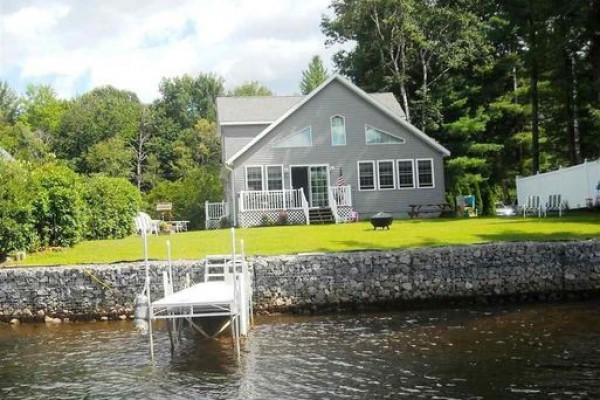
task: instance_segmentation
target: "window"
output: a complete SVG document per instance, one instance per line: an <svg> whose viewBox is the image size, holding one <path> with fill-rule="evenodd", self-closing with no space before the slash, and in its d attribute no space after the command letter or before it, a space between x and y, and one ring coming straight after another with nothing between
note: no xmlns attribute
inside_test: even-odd
<svg viewBox="0 0 600 400"><path fill-rule="evenodd" d="M418 187L423 188L434 187L433 164L433 159L417 159L417 165Z"/></svg>
<svg viewBox="0 0 600 400"><path fill-rule="evenodd" d="M405 143L405 139L396 136L368 125L365 125L365 130L366 144L401 144Z"/></svg>
<svg viewBox="0 0 600 400"><path fill-rule="evenodd" d="M281 148L290 147L307 147L312 146L312 130L310 126L287 137L280 140L271 146Z"/></svg>
<svg viewBox="0 0 600 400"><path fill-rule="evenodd" d="M359 190L375 190L374 167L374 161L364 161L358 163L358 178Z"/></svg>
<svg viewBox="0 0 600 400"><path fill-rule="evenodd" d="M393 161L377 161L378 169L378 189L382 190L391 189L395 188L394 163Z"/></svg>
<svg viewBox="0 0 600 400"><path fill-rule="evenodd" d="M246 166L246 182L247 190L256 191L263 191L262 166Z"/></svg>
<svg viewBox="0 0 600 400"><path fill-rule="evenodd" d="M340 116L335 116L331 118L331 125L332 145L346 145L346 141L345 122L344 118Z"/></svg>
<svg viewBox="0 0 600 400"><path fill-rule="evenodd" d="M283 177L282 166L267 166L267 190L283 190Z"/></svg>
<svg viewBox="0 0 600 400"><path fill-rule="evenodd" d="M414 179L414 160L408 159L406 160L398 160L397 166L398 170L398 189L409 188L415 188Z"/></svg>

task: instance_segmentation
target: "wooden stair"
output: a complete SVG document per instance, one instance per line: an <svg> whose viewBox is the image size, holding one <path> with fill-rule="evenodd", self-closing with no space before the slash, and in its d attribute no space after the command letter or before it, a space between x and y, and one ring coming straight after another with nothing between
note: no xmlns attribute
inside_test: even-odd
<svg viewBox="0 0 600 400"><path fill-rule="evenodd" d="M317 208L309 209L309 220L310 224L321 224L334 223L335 219L333 215L330 207L321 207Z"/></svg>

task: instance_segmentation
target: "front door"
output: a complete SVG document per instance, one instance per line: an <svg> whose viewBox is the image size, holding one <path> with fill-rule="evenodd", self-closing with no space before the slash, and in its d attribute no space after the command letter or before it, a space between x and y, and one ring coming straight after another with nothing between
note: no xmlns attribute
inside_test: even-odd
<svg viewBox="0 0 600 400"><path fill-rule="evenodd" d="M291 169L291 180L293 189L298 189L302 188L306 197L310 207L322 207L328 205L328 178L327 174L328 170L328 166L293 166Z"/></svg>
<svg viewBox="0 0 600 400"><path fill-rule="evenodd" d="M310 201L309 175L309 171L307 167L291 167L291 183L293 189L303 189L304 194L306 198Z"/></svg>

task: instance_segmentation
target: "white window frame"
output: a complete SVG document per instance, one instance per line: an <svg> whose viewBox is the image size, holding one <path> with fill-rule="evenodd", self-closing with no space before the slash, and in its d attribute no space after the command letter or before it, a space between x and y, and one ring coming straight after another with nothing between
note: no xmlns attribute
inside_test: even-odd
<svg viewBox="0 0 600 400"><path fill-rule="evenodd" d="M345 146L347 143L347 136L345 126L345 117L341 115L333 115L330 119L331 142L332 147L333 146ZM334 143L334 139L333 130L334 127L333 122L334 118L341 118L342 122L343 131L344 135L343 134L344 139L342 144L338 144Z"/></svg>
<svg viewBox="0 0 600 400"><path fill-rule="evenodd" d="M312 126L310 125L297 131L278 140L271 144L271 147L278 148L297 148L312 147L313 143ZM281 145L280 143L292 137L301 133L308 129L309 132L310 144L306 145L293 146Z"/></svg>
<svg viewBox="0 0 600 400"><path fill-rule="evenodd" d="M377 189L382 191L395 190L396 188L396 175L395 160L378 160L377 163ZM392 167L392 187L390 188L382 188L381 186L380 175L380 170L379 168L381 163L391 163Z"/></svg>
<svg viewBox="0 0 600 400"><path fill-rule="evenodd" d="M376 164L374 160L361 160L357 162L357 180L358 186L357 186L359 191L375 191L377 187L377 178L376 167L375 169ZM361 186L360 179L361 181L360 166L362 164L368 164L366 163L371 163L373 170L373 188L365 189L361 188Z"/></svg>
<svg viewBox="0 0 600 400"><path fill-rule="evenodd" d="M431 189L435 188L435 177L434 166L434 162L432 158L420 158L415 160L416 168L416 172L417 184L418 188L423 189ZM431 166L431 175L432 185L430 186L421 186L419 170L419 161L429 161Z"/></svg>
<svg viewBox="0 0 600 400"><path fill-rule="evenodd" d="M413 159L398 159L397 161L396 159L397 179L397 186L398 190L408 190L416 188L415 166L415 160ZM400 162L407 162L407 161L411 163L412 179L412 186L401 186L400 181L400 170L397 164Z"/></svg>
<svg viewBox="0 0 600 400"><path fill-rule="evenodd" d="M260 168L261 172L261 184L262 188L261 192L265 190L265 174L264 167L261 165L249 165L245 166L245 184L246 190L251 191L257 191L255 190L250 190L248 186L248 169L251 168Z"/></svg>
<svg viewBox="0 0 600 400"><path fill-rule="evenodd" d="M365 124L365 144L370 146L373 145L401 145L406 143L406 139L397 135L373 126L368 124ZM400 142L394 143L368 143L367 136L367 132L369 128L379 131L387 135L400 139Z"/></svg>
<svg viewBox="0 0 600 400"><path fill-rule="evenodd" d="M280 189L273 189L276 190L284 190L285 188L285 179L284 174L283 165L279 164L276 164L272 165L267 165L264 167L265 173L265 183L266 191L270 191L271 189L269 186L269 177L268 173L270 167L277 167L280 169L281 173L281 180L282 188Z"/></svg>

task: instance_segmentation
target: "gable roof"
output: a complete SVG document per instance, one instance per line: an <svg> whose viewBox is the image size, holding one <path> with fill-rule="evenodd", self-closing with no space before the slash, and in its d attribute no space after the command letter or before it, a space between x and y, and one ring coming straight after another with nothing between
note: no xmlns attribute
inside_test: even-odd
<svg viewBox="0 0 600 400"><path fill-rule="evenodd" d="M238 124L270 124L301 100L302 96L245 96L241 97L217 97L218 121L219 125Z"/></svg>
<svg viewBox="0 0 600 400"><path fill-rule="evenodd" d="M308 95L303 97L255 137L235 154L226 161L226 164L231 165L242 155L273 130L298 109L308 102L326 87L335 81L339 82L363 99L385 114L399 124L448 157L451 153L446 148L430 137L406 121L404 113L392 93L378 93L374 96L367 93L338 74L335 74L328 79L315 89ZM254 99L260 99L260 97L254 97ZM397 114L399 108L401 113ZM392 104L392 100L395 105Z"/></svg>
<svg viewBox="0 0 600 400"><path fill-rule="evenodd" d="M303 100L305 96L242 96L238 97L228 96L228 97L217 97L218 122L221 126L228 125L270 124L275 121L283 114L299 102ZM368 95L384 106L402 118L407 118L401 107L394 96L392 92L383 92L381 93L369 93Z"/></svg>

